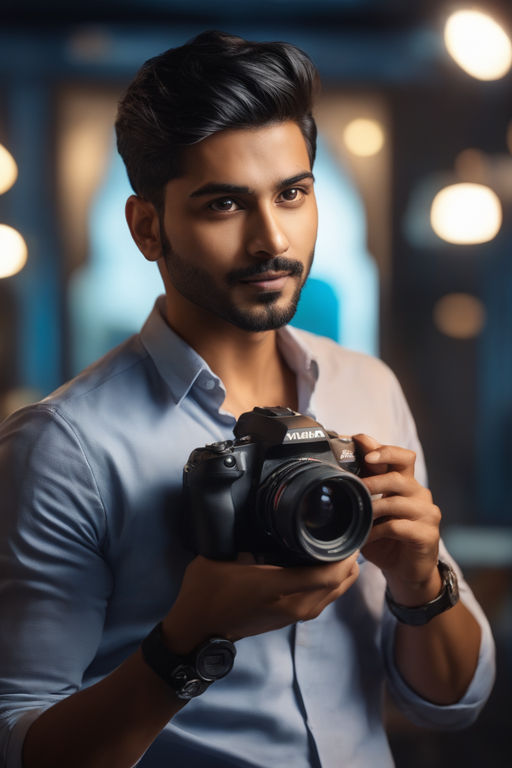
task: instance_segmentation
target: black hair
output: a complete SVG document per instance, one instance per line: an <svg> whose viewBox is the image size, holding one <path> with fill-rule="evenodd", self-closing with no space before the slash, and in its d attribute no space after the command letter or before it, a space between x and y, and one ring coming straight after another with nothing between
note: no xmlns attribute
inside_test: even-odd
<svg viewBox="0 0 512 768"><path fill-rule="evenodd" d="M135 193L160 207L163 202L163 189L168 181L180 175L182 149L225 129L260 126L290 120L297 122L304 137L312 166L316 150L316 126L312 113L313 99L319 82L316 70L308 56L294 45L280 42L252 42L217 31L206 31L180 47L169 50L146 61L120 101L116 123L117 146L126 166L129 179Z"/></svg>

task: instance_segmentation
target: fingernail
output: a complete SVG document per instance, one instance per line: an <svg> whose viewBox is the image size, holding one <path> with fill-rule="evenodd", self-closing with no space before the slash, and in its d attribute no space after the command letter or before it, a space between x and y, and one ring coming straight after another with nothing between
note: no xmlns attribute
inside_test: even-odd
<svg viewBox="0 0 512 768"><path fill-rule="evenodd" d="M365 455L365 460L371 463L375 463L378 462L381 458L381 453L377 451L373 451Z"/></svg>

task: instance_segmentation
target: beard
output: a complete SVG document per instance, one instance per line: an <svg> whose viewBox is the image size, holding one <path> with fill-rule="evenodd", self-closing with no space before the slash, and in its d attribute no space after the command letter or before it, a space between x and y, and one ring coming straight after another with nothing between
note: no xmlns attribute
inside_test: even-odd
<svg viewBox="0 0 512 768"><path fill-rule="evenodd" d="M229 272L225 279L225 289L216 285L207 271L201 267L189 265L188 261L174 250L160 222L160 232L163 257L173 286L182 296L195 305L226 321L242 330L255 332L275 330L289 323L295 314L303 286L307 277L313 257L312 252L307 270L301 262L279 256L254 265ZM290 279L296 279L297 285L291 297L285 305L279 303L282 291L266 291L255 296L251 306L245 308L235 305L229 288L235 286L242 280L247 280L269 271L282 272L290 272Z"/></svg>

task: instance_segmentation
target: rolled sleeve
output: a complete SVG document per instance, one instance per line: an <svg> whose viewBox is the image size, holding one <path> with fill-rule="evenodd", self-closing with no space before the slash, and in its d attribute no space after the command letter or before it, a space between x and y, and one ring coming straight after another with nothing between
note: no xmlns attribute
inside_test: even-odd
<svg viewBox="0 0 512 768"><path fill-rule="evenodd" d="M111 573L101 552L106 533L105 515L93 476L77 436L63 418L50 407L40 406L19 412L2 426L0 438L0 495L2 502L0 517L0 609L2 617L0 628L0 754L7 768L20 768L23 739L30 725L43 710L74 692L81 686L84 672L94 657L101 639L108 597L112 588Z"/></svg>
<svg viewBox="0 0 512 768"><path fill-rule="evenodd" d="M459 582L460 599L471 612L481 627L481 639L478 664L471 682L462 698L456 703L449 705L436 705L422 698L406 684L397 669L394 658L394 638L397 621L388 609L384 607L382 635L383 651L390 691L395 702L401 711L414 723L421 726L439 729L461 729L469 726L475 721L486 702L493 688L495 677L495 648L490 626L482 610L464 579L460 570L441 542L440 557L445 561L450 562L458 574Z"/></svg>

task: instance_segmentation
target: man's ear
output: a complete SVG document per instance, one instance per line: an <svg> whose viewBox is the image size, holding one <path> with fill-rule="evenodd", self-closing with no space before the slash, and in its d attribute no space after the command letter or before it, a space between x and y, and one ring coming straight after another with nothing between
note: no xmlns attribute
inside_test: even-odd
<svg viewBox="0 0 512 768"><path fill-rule="evenodd" d="M162 255L160 232L159 217L156 209L154 205L138 196L132 194L126 202L125 211L126 219L133 239L139 249L147 260L152 261L157 261Z"/></svg>

